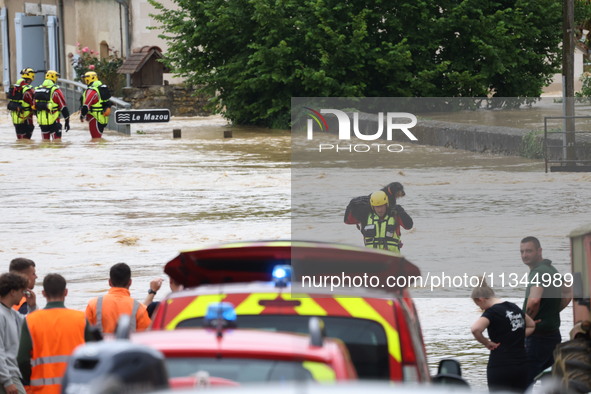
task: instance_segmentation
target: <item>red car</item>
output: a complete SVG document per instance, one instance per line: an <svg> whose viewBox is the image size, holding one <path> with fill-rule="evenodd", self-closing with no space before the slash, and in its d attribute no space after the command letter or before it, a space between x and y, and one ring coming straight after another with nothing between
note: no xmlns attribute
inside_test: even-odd
<svg viewBox="0 0 591 394"><path fill-rule="evenodd" d="M170 331L150 331L131 334L130 340L136 344L149 346L161 352L164 356L170 384L172 388L221 385L235 385L246 383L305 381L330 382L357 379L357 375L350 359L348 351L341 341L325 338L320 333L321 322L317 318L318 331L308 336L303 334L268 332L255 330L226 328L193 328Z"/></svg>

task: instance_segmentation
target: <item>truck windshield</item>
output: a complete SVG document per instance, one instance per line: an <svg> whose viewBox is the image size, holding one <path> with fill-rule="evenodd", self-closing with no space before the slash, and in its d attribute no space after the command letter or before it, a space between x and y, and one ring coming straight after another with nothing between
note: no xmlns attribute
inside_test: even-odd
<svg viewBox="0 0 591 394"><path fill-rule="evenodd" d="M337 338L344 342L350 354L353 363L360 379L389 379L389 365L388 346L384 328L376 321L349 317L319 316L325 323L327 337ZM238 328L245 328L302 333L308 334L308 323L311 316L303 315L273 315L239 315L238 320ZM197 327L203 327L203 318L192 318L180 322L176 328Z"/></svg>

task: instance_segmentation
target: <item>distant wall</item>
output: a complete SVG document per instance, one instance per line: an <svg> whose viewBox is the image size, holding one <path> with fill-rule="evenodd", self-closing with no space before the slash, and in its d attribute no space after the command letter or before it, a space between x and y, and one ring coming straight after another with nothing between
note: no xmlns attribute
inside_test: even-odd
<svg viewBox="0 0 591 394"><path fill-rule="evenodd" d="M528 142L525 138L528 134L529 130L507 127L467 124L430 120L421 118L416 126L411 129L412 134L419 140L415 143L424 145L441 146L454 149L460 149L474 152L526 157L525 152ZM577 160L591 160L591 137L589 133L577 135L575 153ZM550 133L549 138L548 160L558 160L563 156L562 140L563 133ZM378 115L360 113L358 123L360 132L364 134L374 134L378 128ZM538 134L529 143L537 146L528 147L540 152L539 158L543 158L543 135ZM330 130L338 130L339 126L336 117L328 117L327 121ZM409 142L399 131L398 138L402 141Z"/></svg>
<svg viewBox="0 0 591 394"><path fill-rule="evenodd" d="M169 109L172 116L204 116L211 115L211 111L203 109L210 98L202 95L195 95L195 89L181 85L165 85L161 86L153 86L142 88L123 88L123 100L132 104L132 109Z"/></svg>
<svg viewBox="0 0 591 394"><path fill-rule="evenodd" d="M527 142L524 137L528 134L528 130L507 127L461 124L437 121L423 120L412 131L422 144L432 145L483 153L490 153L511 156L524 156ZM577 134L576 141L575 155L578 160L591 160L591 134ZM563 133L549 133L548 138L547 158L551 160L559 160L563 155L562 141ZM543 134L540 129L540 134L535 136L530 143L538 145L540 154L543 152Z"/></svg>
<svg viewBox="0 0 591 394"><path fill-rule="evenodd" d="M419 143L424 144L465 150L482 153L489 153L513 156L519 156L521 152L521 146L523 137L527 132L527 130L505 127L463 124L438 121L422 120L412 130L413 134L419 139Z"/></svg>

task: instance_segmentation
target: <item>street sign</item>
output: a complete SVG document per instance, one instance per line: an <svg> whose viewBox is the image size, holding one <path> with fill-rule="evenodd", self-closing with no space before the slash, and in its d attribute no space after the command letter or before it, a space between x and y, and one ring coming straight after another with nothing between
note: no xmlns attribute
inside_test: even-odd
<svg viewBox="0 0 591 394"><path fill-rule="evenodd" d="M115 111L115 121L117 124L138 123L155 123L170 122L170 109L147 109L145 110L119 110Z"/></svg>

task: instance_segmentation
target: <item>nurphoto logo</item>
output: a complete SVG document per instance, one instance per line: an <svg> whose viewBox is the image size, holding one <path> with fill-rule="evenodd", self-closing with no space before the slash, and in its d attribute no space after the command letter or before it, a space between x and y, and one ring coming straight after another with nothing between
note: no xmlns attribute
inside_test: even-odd
<svg viewBox="0 0 591 394"><path fill-rule="evenodd" d="M409 130L417 124L417 120L416 116L410 113L400 112L379 112L375 124L377 130L373 133L361 133L359 125L359 112L347 113L341 110L333 109L321 109L318 111L308 107L303 107L310 112L310 117L307 121L307 140L313 140L315 128L321 132L329 133L329 124L323 114L328 114L336 117L338 126L337 136L340 141L351 141L352 135L362 141L375 141L382 139L389 141L393 140L394 131L402 131L407 138L412 141L418 140L414 134ZM400 152L404 149L402 145L398 144L387 144L381 143L363 144L351 144L347 145L323 143L319 145L319 152L330 150L337 152L345 151L363 153L363 152L376 151ZM352 114L352 121L350 117Z"/></svg>

